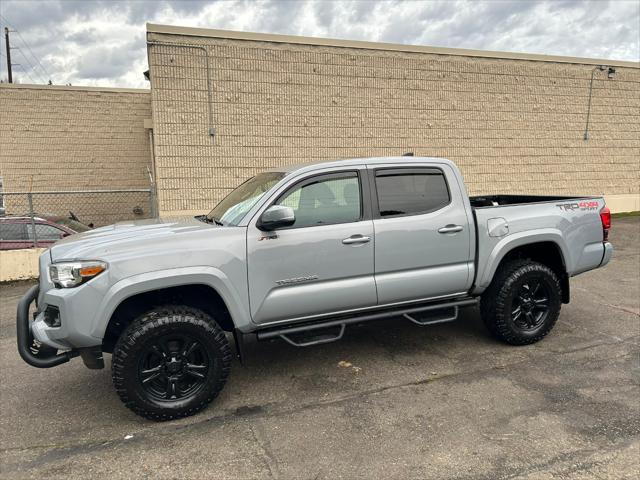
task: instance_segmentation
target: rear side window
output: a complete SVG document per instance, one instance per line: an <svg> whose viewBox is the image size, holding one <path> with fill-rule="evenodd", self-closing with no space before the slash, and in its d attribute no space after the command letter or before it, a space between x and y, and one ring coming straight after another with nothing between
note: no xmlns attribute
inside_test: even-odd
<svg viewBox="0 0 640 480"><path fill-rule="evenodd" d="M35 229L38 240L58 240L62 238L63 231L53 226L44 224L36 224ZM28 237L31 240L35 240L33 237L33 230L30 225L27 229Z"/></svg>
<svg viewBox="0 0 640 480"><path fill-rule="evenodd" d="M442 171L435 169L399 169L377 170L375 179L378 201L380 217L426 213L442 208L450 203L450 196L446 180Z"/></svg>
<svg viewBox="0 0 640 480"><path fill-rule="evenodd" d="M26 233L25 224L21 223L16 223L2 222L0 225L0 240L9 241L19 241L26 240L27 236Z"/></svg>

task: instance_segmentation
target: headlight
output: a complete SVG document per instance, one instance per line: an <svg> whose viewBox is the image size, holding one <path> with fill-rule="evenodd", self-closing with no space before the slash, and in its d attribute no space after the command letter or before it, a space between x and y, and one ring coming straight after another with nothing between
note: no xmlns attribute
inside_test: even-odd
<svg viewBox="0 0 640 480"><path fill-rule="evenodd" d="M106 263L98 261L80 261L76 262L64 262L51 264L49 267L49 275L53 283L58 287L67 288L75 287L89 280L104 271L107 267Z"/></svg>

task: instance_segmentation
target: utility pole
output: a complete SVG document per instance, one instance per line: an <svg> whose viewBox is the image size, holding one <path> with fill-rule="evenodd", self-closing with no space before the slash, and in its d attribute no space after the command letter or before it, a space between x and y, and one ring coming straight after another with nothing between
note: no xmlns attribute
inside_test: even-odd
<svg viewBox="0 0 640 480"><path fill-rule="evenodd" d="M11 56L9 38L9 30L6 26L5 29L5 33L6 53L7 63L8 79L8 83L13 83L12 71Z"/></svg>

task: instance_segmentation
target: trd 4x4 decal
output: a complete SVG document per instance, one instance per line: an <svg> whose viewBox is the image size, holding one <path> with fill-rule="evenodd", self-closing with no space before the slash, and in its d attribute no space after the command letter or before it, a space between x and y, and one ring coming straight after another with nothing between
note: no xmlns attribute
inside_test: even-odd
<svg viewBox="0 0 640 480"><path fill-rule="evenodd" d="M574 202L555 205L562 210L566 211L583 210L581 211L588 210L595 210L599 207L598 201L582 201L578 202Z"/></svg>

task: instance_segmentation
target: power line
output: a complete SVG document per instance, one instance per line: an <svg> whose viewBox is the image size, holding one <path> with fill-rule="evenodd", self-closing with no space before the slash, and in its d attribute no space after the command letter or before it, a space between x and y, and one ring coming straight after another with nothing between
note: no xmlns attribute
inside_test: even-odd
<svg viewBox="0 0 640 480"><path fill-rule="evenodd" d="M0 14L0 18L4 19L5 23L16 33L23 44L30 53L32 57L45 75L45 77L50 79L51 77L47 71L42 65L38 57L34 53L18 29L13 26L4 15ZM35 74L38 74L42 79L41 73L37 73L36 69L33 65L28 59L24 52L21 49L21 54L30 65ZM15 47L19 49L21 47ZM45 79L45 83L47 83Z"/></svg>
<svg viewBox="0 0 640 480"><path fill-rule="evenodd" d="M31 69L31 73L32 73L39 76L41 81L41 77L40 74L36 71L34 66L21 48L22 47L11 47L12 50L15 50L19 52L27 63Z"/></svg>
<svg viewBox="0 0 640 480"><path fill-rule="evenodd" d="M46 70L42 65L38 58L33 52L18 30L15 30L15 31L24 45L28 50L31 54L34 59L44 73L47 78L50 78L50 76Z"/></svg>
<svg viewBox="0 0 640 480"><path fill-rule="evenodd" d="M35 68L31 62L24 53L21 48L22 47L12 47L12 49L18 50L29 65L33 74L38 76L41 81L42 81L42 75L37 72ZM46 78L43 82L43 83L47 83L47 82Z"/></svg>
<svg viewBox="0 0 640 480"><path fill-rule="evenodd" d="M34 80L26 69L24 69L24 66L18 63L12 63L12 66L19 66L21 71L29 78L32 84L36 84L37 82L34 81Z"/></svg>
<svg viewBox="0 0 640 480"><path fill-rule="evenodd" d="M5 22L12 28L12 32L17 33L19 38L23 44L26 49L28 49L32 57L35 61L40 67L41 71L45 73L45 77L50 77L48 73L44 68L40 62L38 58L33 52L18 30L13 27L4 16L0 15L1 18L4 18ZM23 50L19 47L13 47L20 50L23 57L29 64L34 74L37 74L41 79L43 74L39 72Z"/></svg>
<svg viewBox="0 0 640 480"><path fill-rule="evenodd" d="M40 82L42 79L29 59L25 54L23 50L19 47L11 47L9 41L9 34L10 30L5 26L5 36L7 63L8 73L9 79L9 83L12 83L11 67L15 65L23 66L20 64L12 63L10 58L11 50L18 50L29 65L31 69L30 73L26 68L22 69L23 73L28 76L32 83L36 83L31 75L31 73L40 77ZM46 83L46 80L43 82Z"/></svg>

